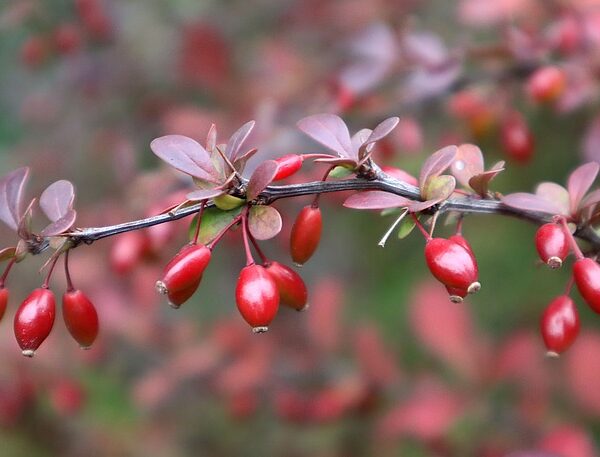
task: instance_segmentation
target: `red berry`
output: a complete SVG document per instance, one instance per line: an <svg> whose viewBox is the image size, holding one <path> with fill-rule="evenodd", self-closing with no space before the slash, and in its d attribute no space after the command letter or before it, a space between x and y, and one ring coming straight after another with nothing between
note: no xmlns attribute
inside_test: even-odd
<svg viewBox="0 0 600 457"><path fill-rule="evenodd" d="M535 101L542 103L551 102L555 100L564 92L566 85L566 77L563 70L554 66L546 66L535 71L530 77L527 83L527 90L531 98Z"/></svg>
<svg viewBox="0 0 600 457"><path fill-rule="evenodd" d="M317 248L321 237L322 225L322 217L320 207L306 206L300 212L297 217L292 228L290 240L290 249L292 258L295 263L300 266L310 259Z"/></svg>
<svg viewBox="0 0 600 457"><path fill-rule="evenodd" d="M96 339L99 329L98 316L94 305L81 290L73 290L66 292L63 296L62 308L63 318L67 328L72 337L76 340L82 348L86 349L90 347Z"/></svg>
<svg viewBox="0 0 600 457"><path fill-rule="evenodd" d="M167 292L167 296L170 306L176 309L178 308L189 299L191 298L196 291L201 281L202 277L201 275L197 282L190 284L187 288L178 290L173 292Z"/></svg>
<svg viewBox="0 0 600 457"><path fill-rule="evenodd" d="M548 223L541 226L537 231L535 237L535 242L537 250L541 260L547 264L551 268L557 268L561 267L564 260L567 256L569 252L569 241L563 229L560 225L553 223Z"/></svg>
<svg viewBox="0 0 600 457"><path fill-rule="evenodd" d="M431 272L436 278L446 286L458 289L467 290L470 294L480 289L480 284L477 280L478 276L478 266L471 253L457 242L442 238L433 238L427 241L425 248L425 253L426 261Z"/></svg>
<svg viewBox="0 0 600 457"><path fill-rule="evenodd" d="M535 143L533 135L523 117L517 113L513 113L503 120L500 131L500 137L503 149L507 156L516 161L521 163L525 163L531 160L533 156L535 148Z"/></svg>
<svg viewBox="0 0 600 457"><path fill-rule="evenodd" d="M14 322L14 330L17 341L24 355L28 357L33 357L34 353L51 332L55 317L55 301L54 294L49 289L43 288L37 288L23 302L18 309L15 315Z"/></svg>
<svg viewBox="0 0 600 457"><path fill-rule="evenodd" d="M245 320L252 326L255 333L264 332L268 330L268 326L277 313L279 305L279 292L275 281L263 266L254 264L245 267L241 270L236 289L236 300L238 309Z"/></svg>
<svg viewBox="0 0 600 457"><path fill-rule="evenodd" d="M468 241L463 236L459 234L456 234L449 237L449 240L454 242L460 245L467 250L475 262L475 256L473 251Z"/></svg>
<svg viewBox="0 0 600 457"><path fill-rule="evenodd" d="M576 285L581 295L586 302L596 313L600 313L600 266L597 262L590 258L584 258L576 261L573 266L573 272Z"/></svg>
<svg viewBox="0 0 600 457"><path fill-rule="evenodd" d="M465 289L456 288L447 286L445 286L449 296L450 301L454 303L462 303L464 298L468 295L468 291Z"/></svg>
<svg viewBox="0 0 600 457"><path fill-rule="evenodd" d="M579 333L580 323L578 312L572 299L565 295L561 295L553 300L544 311L540 321L542 336L547 349L550 356L556 356L567 349L574 341Z"/></svg>
<svg viewBox="0 0 600 457"><path fill-rule="evenodd" d="M277 171L272 181L278 181L286 178L296 173L302 167L303 161L303 156L296 154L289 154L282 157L275 159L275 161L278 165Z"/></svg>
<svg viewBox="0 0 600 457"><path fill-rule="evenodd" d="M211 250L204 245L188 244L182 248L176 256L169 262L165 268L163 278L156 283L156 288L160 293L168 295L172 305L178 306L191 297L200 283L203 274L211 259Z"/></svg>
<svg viewBox="0 0 600 457"><path fill-rule="evenodd" d="M0 320L2 319L5 313L7 307L9 295L9 292L7 288L2 287L1 289L0 287Z"/></svg>
<svg viewBox="0 0 600 457"><path fill-rule="evenodd" d="M289 306L299 311L304 310L307 306L307 289L305 284L301 277L295 271L288 267L275 261L271 261L264 267L274 280L277 286L279 292L281 303Z"/></svg>

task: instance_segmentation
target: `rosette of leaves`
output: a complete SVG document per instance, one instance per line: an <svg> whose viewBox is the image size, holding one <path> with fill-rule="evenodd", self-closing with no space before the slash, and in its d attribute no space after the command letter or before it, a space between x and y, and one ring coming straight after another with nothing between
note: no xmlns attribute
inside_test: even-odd
<svg viewBox="0 0 600 457"><path fill-rule="evenodd" d="M6 260L16 257L16 261L21 261L27 254L33 245L42 246L41 241L45 238L49 238L59 240L58 246L62 246L65 241L63 235L69 231L75 222L77 214L73 207L75 193L73 185L69 181L61 180L55 182L48 186L40 196L39 205L42 211L51 222L37 234L33 232L32 225L33 209L37 200L35 197L23 211L23 203L25 186L29 176L29 167L22 167L7 174L0 181L0 219L11 229L16 232L20 239L16 246L0 249L0 261Z"/></svg>
<svg viewBox="0 0 600 457"><path fill-rule="evenodd" d="M205 148L193 139L179 135L168 135L152 140L151 148L154 153L172 167L192 177L193 181L197 188L186 195L187 200L179 206L212 199L219 208L210 207L204 212L200 232L199 241L205 243L216 236L218 229L224 227L239 215L244 204L248 204L248 228L255 239L262 240L269 239L277 235L281 230L282 222L279 212L273 207L259 204L256 200L260 194L273 180L277 171L277 163L272 160L263 161L254 171L245 185L245 194L238 193L242 189L242 174L248 160L257 152L257 148L246 148L245 144L255 125L255 121L249 121L237 130L229 139L225 145L217 145L217 129L213 124L208 133Z"/></svg>
<svg viewBox="0 0 600 457"><path fill-rule="evenodd" d="M460 184L468 191L477 195L482 198L487 198L491 196L489 189L490 182L500 173L504 170L505 161L496 162L488 171L485 171L483 155L479 147L472 144L463 144L458 147L456 156L451 166L451 172Z"/></svg>
<svg viewBox="0 0 600 457"><path fill-rule="evenodd" d="M332 114L317 114L301 119L297 124L298 128L315 141L337 155L337 157L316 159L315 162L322 162L343 167L351 171L359 171L362 165L368 161L372 153L374 145L392 132L399 122L399 117L391 117L383 121L373 129L362 129L351 136L347 125L339 116Z"/></svg>
<svg viewBox="0 0 600 457"><path fill-rule="evenodd" d="M568 221L578 225L596 222L600 216L598 205L600 201L600 188L589 192L600 170L600 165L595 162L589 162L578 167L569 175L566 188L553 182L541 182L536 188L534 193L527 193L523 192L508 194L502 198L502 203L513 208L566 217Z"/></svg>

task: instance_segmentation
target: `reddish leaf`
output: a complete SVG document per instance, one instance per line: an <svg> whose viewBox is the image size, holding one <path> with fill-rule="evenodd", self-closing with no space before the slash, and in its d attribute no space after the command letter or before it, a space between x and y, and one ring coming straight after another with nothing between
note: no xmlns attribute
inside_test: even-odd
<svg viewBox="0 0 600 457"><path fill-rule="evenodd" d="M600 202L600 189L596 189L587 195L583 200L579 206L583 209L592 206Z"/></svg>
<svg viewBox="0 0 600 457"><path fill-rule="evenodd" d="M351 139L352 149L355 152L359 150L365 143L371 135L373 131L370 129L364 128L366 129L362 129L353 135ZM373 146L367 148L367 150L371 150Z"/></svg>
<svg viewBox="0 0 600 457"><path fill-rule="evenodd" d="M0 219L8 225L12 230L17 230L22 214L22 208L23 190L29 174L29 167L23 167L6 174L0 181Z"/></svg>
<svg viewBox="0 0 600 457"><path fill-rule="evenodd" d="M72 183L66 180L59 180L48 186L40 196L39 203L42 210L49 219L54 222L64 217L72 209L75 195Z"/></svg>
<svg viewBox="0 0 600 457"><path fill-rule="evenodd" d="M438 201L447 199L453 192L456 186L456 180L453 176L447 175L442 175L440 176L430 177L423 187L422 196L428 200L438 199Z"/></svg>
<svg viewBox="0 0 600 457"><path fill-rule="evenodd" d="M314 140L324 146L335 152L341 157L351 158L355 159L356 155L352 149L352 145L350 135L347 127L343 120L338 116L331 114L319 114L306 117L297 122L298 128Z"/></svg>
<svg viewBox="0 0 600 457"><path fill-rule="evenodd" d="M499 169L487 171L472 177L469 181L469 186L476 192L481 196L485 196L489 189L489 184L498 174L504 170L504 168L499 168Z"/></svg>
<svg viewBox="0 0 600 457"><path fill-rule="evenodd" d="M445 199L443 198L435 198L437 199L428 200L420 202L414 202L409 205L408 208L411 213L416 213L422 211L431 207Z"/></svg>
<svg viewBox="0 0 600 457"><path fill-rule="evenodd" d="M252 120L246 123L235 132L230 138L227 144L225 152L226 156L233 162L238 159L239 154L241 149L254 127L255 121Z"/></svg>
<svg viewBox="0 0 600 457"><path fill-rule="evenodd" d="M530 211L538 211L554 215L558 214L562 214L560 206L548 201L537 195L529 193L514 193L502 197L502 203L510 207Z"/></svg>
<svg viewBox="0 0 600 457"><path fill-rule="evenodd" d="M207 134L206 145L206 150L210 153L215 150L217 143L217 129L215 124L211 124L211 126Z"/></svg>
<svg viewBox="0 0 600 457"><path fill-rule="evenodd" d="M267 160L260 164L255 170L249 180L247 187L246 195L248 200L252 200L258 196L273 180L277 172L278 164L273 160Z"/></svg>
<svg viewBox="0 0 600 457"><path fill-rule="evenodd" d="M19 238L26 240L31 238L32 236L31 226L32 218L33 207L37 199L33 198L26 209L18 222L17 231Z"/></svg>
<svg viewBox="0 0 600 457"><path fill-rule="evenodd" d="M479 147L471 144L463 144L458 147L456 156L451 166L451 172L464 187L470 186L469 179L484 172L484 161L482 153Z"/></svg>
<svg viewBox="0 0 600 457"><path fill-rule="evenodd" d="M353 194L344 201L343 205L348 208L365 210L366 209L382 209L402 207L408 206L413 201L404 197L386 192L380 191L365 191Z"/></svg>
<svg viewBox="0 0 600 457"><path fill-rule="evenodd" d="M570 174L567 184L567 188L569 192L570 200L570 209L572 213L576 212L581 201L593 183L597 175L600 168L599 164L595 162L589 162L580 166Z"/></svg>
<svg viewBox="0 0 600 457"><path fill-rule="evenodd" d="M363 145L363 147L369 144L379 141L389 135L398 124L400 119L397 117L392 117L387 119L386 119L376 126L376 127L372 132L369 137Z"/></svg>
<svg viewBox="0 0 600 457"><path fill-rule="evenodd" d="M419 177L419 182L420 186L424 186L430 177L438 176L447 168L452 164L456 156L458 149L454 144L450 146L447 146L433 153L425 162L421 169Z"/></svg>
<svg viewBox="0 0 600 457"><path fill-rule="evenodd" d="M564 187L552 182L542 182L536 187L535 194L540 197L549 202L551 202L561 209L560 214L568 215L570 206L569 202L570 198L568 191Z"/></svg>
<svg viewBox="0 0 600 457"><path fill-rule="evenodd" d="M66 232L72 227L75 222L77 214L75 210L69 209L64 215L57 219L47 226L41 231L41 236L55 236Z"/></svg>
<svg viewBox="0 0 600 457"><path fill-rule="evenodd" d="M217 172L214 167L209 153L198 143L193 139L180 135L168 135L153 140L150 145L153 153L174 168L182 172L203 180L215 183L219 181Z"/></svg>
<svg viewBox="0 0 600 457"><path fill-rule="evenodd" d="M186 198L191 201L199 201L208 199L213 198L225 192L221 189L217 188L213 188L211 189L198 189L187 194Z"/></svg>
<svg viewBox="0 0 600 457"><path fill-rule="evenodd" d="M267 240L273 238L281 231L282 225L282 221L281 216L275 208L271 206L265 206L260 205L256 206L252 206L249 211L248 222L248 229L254 238L260 240Z"/></svg>
<svg viewBox="0 0 600 457"><path fill-rule="evenodd" d="M254 156L257 153L258 149L254 148L238 156L234 162L233 163L234 166L239 173L241 173L244 169L248 160Z"/></svg>

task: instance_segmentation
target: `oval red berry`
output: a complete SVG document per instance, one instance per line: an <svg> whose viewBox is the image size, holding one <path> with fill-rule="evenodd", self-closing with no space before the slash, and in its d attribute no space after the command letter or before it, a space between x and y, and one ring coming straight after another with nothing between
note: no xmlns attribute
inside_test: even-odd
<svg viewBox="0 0 600 457"><path fill-rule="evenodd" d="M542 336L547 349L551 355L557 355L565 351L575 340L579 332L580 326L580 321L578 313L574 303L572 299L565 295L561 295L553 300L544 311L540 323Z"/></svg>
<svg viewBox="0 0 600 457"><path fill-rule="evenodd" d="M262 332L267 330L270 323L277 313L279 305L279 293L275 281L267 272L265 268L259 265L251 265L243 268L240 273L237 283L236 292L236 301L238 309L242 316L253 328L254 332Z"/></svg>
<svg viewBox="0 0 600 457"><path fill-rule="evenodd" d="M54 294L49 289L43 288L37 288L22 303L15 314L14 323L14 331L16 339L25 356L32 357L34 353L48 336L52 329L55 318L55 301Z"/></svg>
<svg viewBox="0 0 600 457"><path fill-rule="evenodd" d="M305 206L300 212L297 217L292 228L290 240L290 250L293 261L298 265L302 265L311 258L318 246L320 241L322 229L322 215L319 207Z"/></svg>
<svg viewBox="0 0 600 457"><path fill-rule="evenodd" d="M93 343L98 335L99 325L97 312L94 305L82 291L79 290L67 291L63 296L62 307L63 318L66 326L70 334L82 348L89 348Z"/></svg>

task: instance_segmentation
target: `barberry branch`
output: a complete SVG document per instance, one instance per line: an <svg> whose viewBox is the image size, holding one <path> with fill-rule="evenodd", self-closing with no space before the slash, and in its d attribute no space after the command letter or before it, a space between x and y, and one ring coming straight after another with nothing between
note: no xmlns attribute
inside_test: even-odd
<svg viewBox="0 0 600 457"><path fill-rule="evenodd" d="M257 204L269 204L281 199L335 192L369 190L377 190L391 193L417 201L422 200L418 188L393 178L381 171L376 169L369 179L358 177L348 179L329 181L318 181L299 184L268 186L256 199ZM98 240L130 231L142 229L156 225L171 222L197 213L202 208L202 202L187 206L172 212L110 226L99 227L79 228L65 234L74 246L81 244L90 244ZM468 214L493 214L520 218L539 225L551 221L552 216L545 213L518 209L506 206L497 198L482 199L470 196L450 198L428 211L432 212L437 211L441 214L451 211ZM600 237L589 227L583 226L576 229L575 236L591 244L590 249L594 252L600 251ZM30 253L40 253L48 247L48 240L42 237L30 242ZM205 207L214 206L210 201Z"/></svg>

